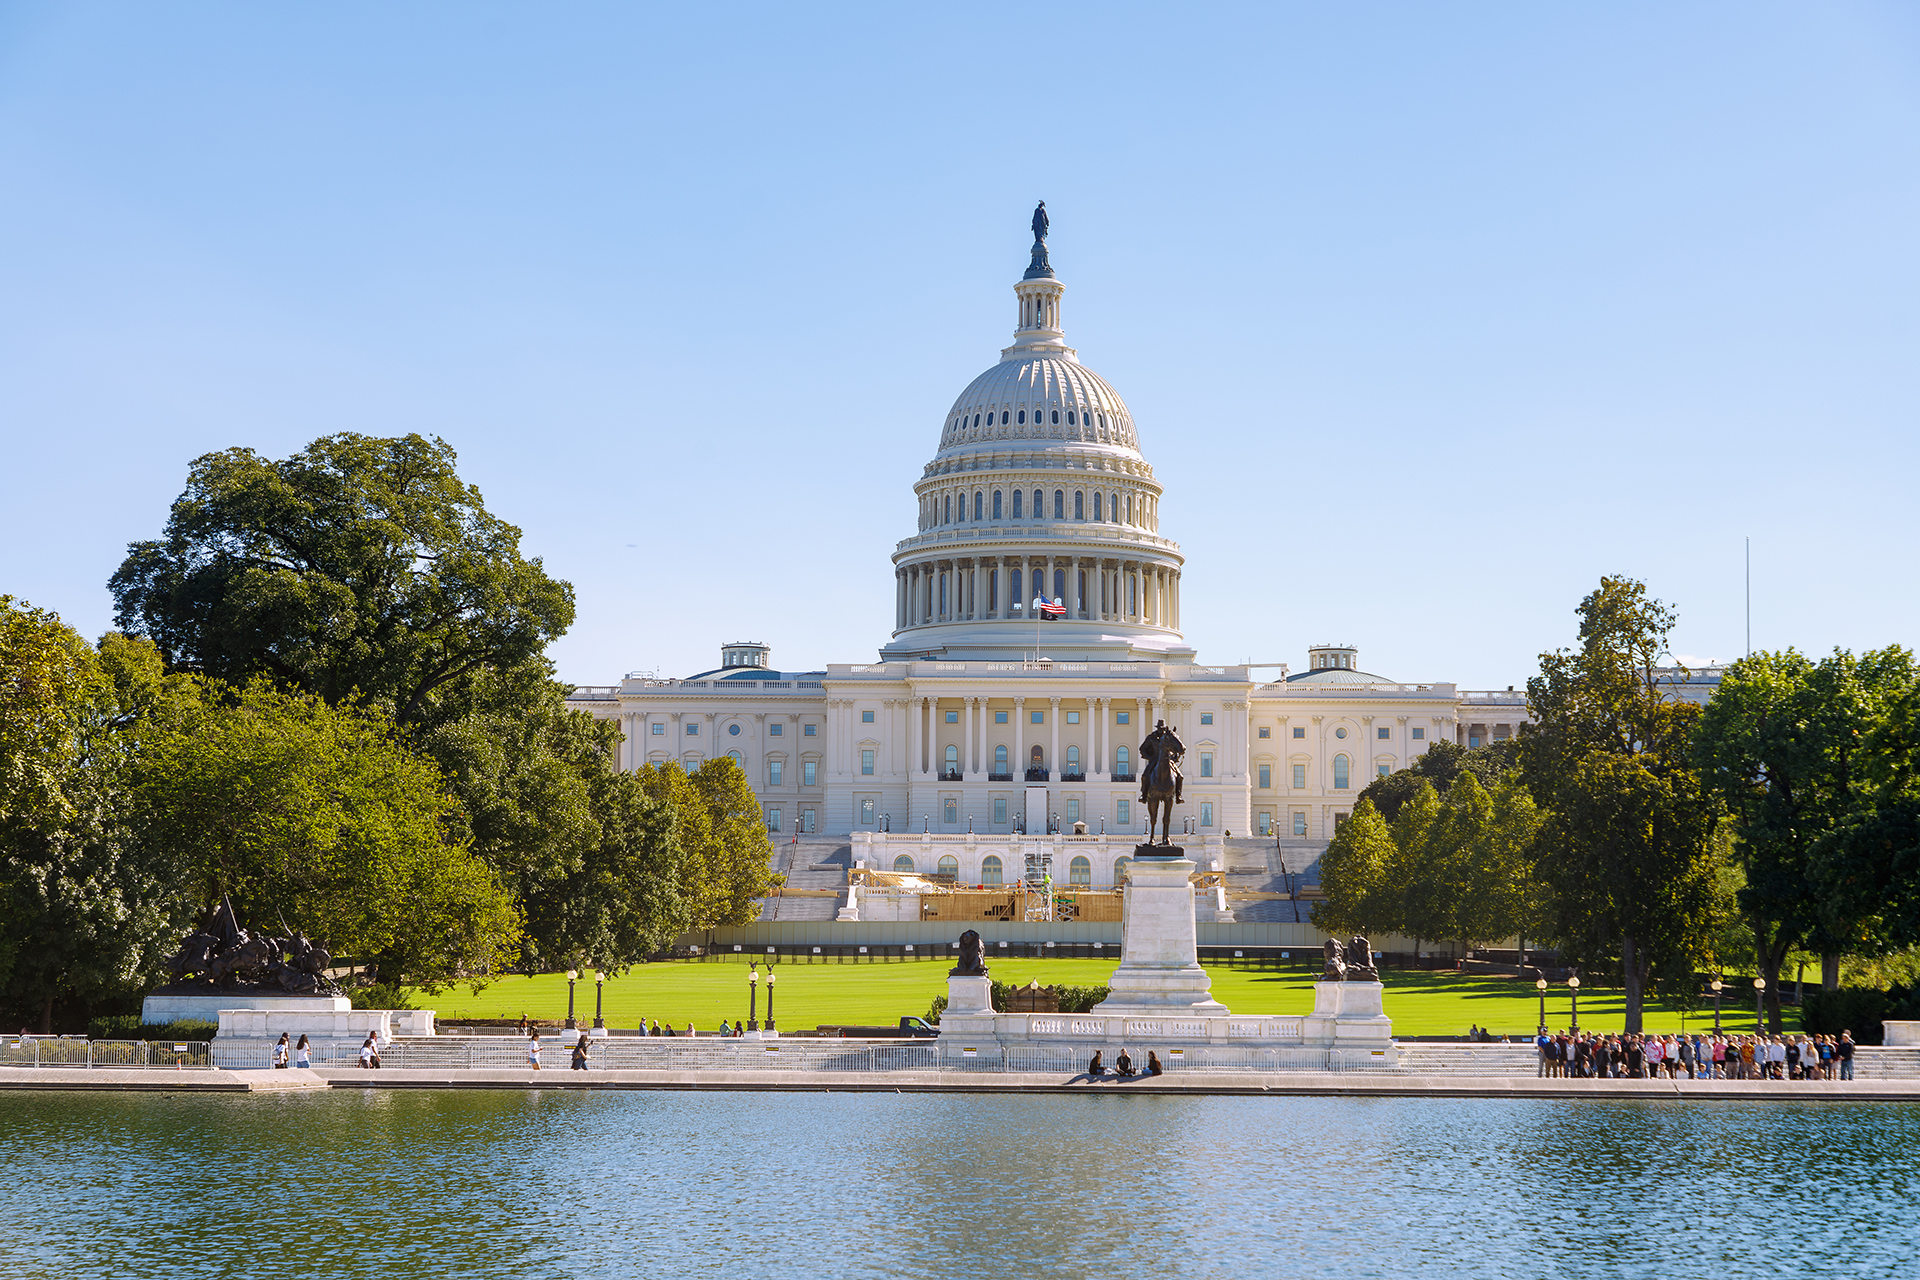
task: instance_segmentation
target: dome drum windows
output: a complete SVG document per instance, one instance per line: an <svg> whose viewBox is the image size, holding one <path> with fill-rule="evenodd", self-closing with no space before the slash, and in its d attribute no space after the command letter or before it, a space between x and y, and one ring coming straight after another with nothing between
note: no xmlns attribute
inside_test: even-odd
<svg viewBox="0 0 1920 1280"><path fill-rule="evenodd" d="M992 519L999 520L1003 518L1002 505L1002 492L996 489L992 495Z"/></svg>
<svg viewBox="0 0 1920 1280"><path fill-rule="evenodd" d="M1026 410L1022 409L1017 414L1018 423L1022 425L1026 424L1027 415Z"/></svg>

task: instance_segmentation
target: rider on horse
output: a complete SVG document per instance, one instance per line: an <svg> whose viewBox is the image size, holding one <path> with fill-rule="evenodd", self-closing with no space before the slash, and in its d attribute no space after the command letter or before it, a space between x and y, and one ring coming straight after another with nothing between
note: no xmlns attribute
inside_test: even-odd
<svg viewBox="0 0 1920 1280"><path fill-rule="evenodd" d="M1146 763L1141 772L1141 802L1145 804L1152 771L1163 759L1172 771L1176 803L1185 803L1181 797L1184 780L1177 764L1187 749L1175 731L1167 727L1164 720L1160 720L1140 746L1139 754Z"/></svg>

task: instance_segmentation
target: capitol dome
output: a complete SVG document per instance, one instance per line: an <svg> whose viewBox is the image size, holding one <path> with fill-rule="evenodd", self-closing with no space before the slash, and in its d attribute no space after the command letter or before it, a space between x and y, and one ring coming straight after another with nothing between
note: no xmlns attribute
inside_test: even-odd
<svg viewBox="0 0 1920 1280"><path fill-rule="evenodd" d="M1018 658L1020 656L1191 659L1179 630L1179 578L1183 560L1177 544L1158 535L1161 488L1140 451L1133 417L1112 385L1079 362L1060 325L1064 288L1047 265L1045 241L1035 241L1033 266L1015 286L1018 316L1013 343L955 399L941 424L938 449L916 484L918 531L896 547L896 624L882 657Z"/></svg>

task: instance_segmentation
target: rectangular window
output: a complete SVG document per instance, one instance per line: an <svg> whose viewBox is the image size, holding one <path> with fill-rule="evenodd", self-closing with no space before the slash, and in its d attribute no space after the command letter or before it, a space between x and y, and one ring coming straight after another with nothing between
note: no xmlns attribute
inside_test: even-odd
<svg viewBox="0 0 1920 1280"><path fill-rule="evenodd" d="M1200 721L1202 725L1212 725L1214 721L1213 713L1209 712L1201 713Z"/></svg>
<svg viewBox="0 0 1920 1280"><path fill-rule="evenodd" d="M1382 727L1377 729L1377 738L1381 740L1389 740L1391 736L1390 728Z"/></svg>
<svg viewBox="0 0 1920 1280"><path fill-rule="evenodd" d="M872 776L875 771L875 751L871 749L862 749L861 754L861 775L866 776Z"/></svg>
<svg viewBox="0 0 1920 1280"><path fill-rule="evenodd" d="M863 723L875 723L875 711L871 710L863 710L861 714L861 719Z"/></svg>
<svg viewBox="0 0 1920 1280"><path fill-rule="evenodd" d="M1259 835L1264 836L1272 834L1272 815L1264 811L1259 814Z"/></svg>
<svg viewBox="0 0 1920 1280"><path fill-rule="evenodd" d="M1482 744L1482 739L1480 735L1471 733L1468 737L1468 747L1471 749L1478 749Z"/></svg>
<svg viewBox="0 0 1920 1280"><path fill-rule="evenodd" d="M945 723L954 724L958 723L958 710L947 710L945 713Z"/></svg>
<svg viewBox="0 0 1920 1280"><path fill-rule="evenodd" d="M1065 713L1066 723L1071 724L1078 724L1080 721L1080 712L1070 710Z"/></svg>
<svg viewBox="0 0 1920 1280"><path fill-rule="evenodd" d="M687 723L684 727L685 736L699 736L699 726L697 722L695 723Z"/></svg>
<svg viewBox="0 0 1920 1280"><path fill-rule="evenodd" d="M1334 827L1336 834L1342 828L1349 815L1345 813L1338 813L1334 815Z"/></svg>
<svg viewBox="0 0 1920 1280"><path fill-rule="evenodd" d="M777 722L769 725L769 734L776 737L784 735L784 725Z"/></svg>
<svg viewBox="0 0 1920 1280"><path fill-rule="evenodd" d="M997 824L1004 824L1007 820L1007 799L1003 797L996 797L993 802L993 821Z"/></svg>
<svg viewBox="0 0 1920 1280"><path fill-rule="evenodd" d="M803 766L803 785L810 788L817 785L817 761L804 761Z"/></svg>
<svg viewBox="0 0 1920 1280"><path fill-rule="evenodd" d="M1201 802L1201 819L1200 826L1205 827L1213 827L1213 804L1209 802Z"/></svg>
<svg viewBox="0 0 1920 1280"><path fill-rule="evenodd" d="M1292 786L1297 789L1304 789L1306 785L1306 776L1307 766L1303 764L1295 764L1291 766L1292 776Z"/></svg>
<svg viewBox="0 0 1920 1280"><path fill-rule="evenodd" d="M652 736L664 736L666 732L666 725L663 723L653 723L650 727Z"/></svg>
<svg viewBox="0 0 1920 1280"><path fill-rule="evenodd" d="M1306 738L1306 732L1304 727L1294 727L1292 730L1292 737L1297 740Z"/></svg>
<svg viewBox="0 0 1920 1280"><path fill-rule="evenodd" d="M1125 725L1130 723L1130 713L1126 711L1121 711L1116 713L1116 724Z"/></svg>
<svg viewBox="0 0 1920 1280"><path fill-rule="evenodd" d="M957 800L953 798L948 798L943 801L943 822L948 825L956 825L958 821L958 815Z"/></svg>
<svg viewBox="0 0 1920 1280"><path fill-rule="evenodd" d="M776 833L782 831L782 810L778 808L770 808L767 812L767 830Z"/></svg>
<svg viewBox="0 0 1920 1280"><path fill-rule="evenodd" d="M1124 825L1130 822L1130 801L1123 799L1117 802L1116 811L1116 818L1118 823Z"/></svg>
<svg viewBox="0 0 1920 1280"><path fill-rule="evenodd" d="M994 712L995 724L1005 724L1009 723L1009 712L1002 710Z"/></svg>
<svg viewBox="0 0 1920 1280"><path fill-rule="evenodd" d="M1391 772L1391 766L1387 764L1381 764L1377 766L1377 776L1381 778L1385 778L1389 776Z"/></svg>
<svg viewBox="0 0 1920 1280"><path fill-rule="evenodd" d="M875 801L870 798L862 798L859 803L859 819L861 824L865 826L873 826L875 819Z"/></svg>
<svg viewBox="0 0 1920 1280"><path fill-rule="evenodd" d="M1263 764L1258 767L1258 785L1260 789L1271 789L1271 765Z"/></svg>
<svg viewBox="0 0 1920 1280"><path fill-rule="evenodd" d="M1066 802L1066 819L1069 823L1078 821L1080 817L1080 801L1076 798L1069 798Z"/></svg>
<svg viewBox="0 0 1920 1280"><path fill-rule="evenodd" d="M771 761L768 766L769 770L769 785L777 787L782 785L783 771L783 761Z"/></svg>
<svg viewBox="0 0 1920 1280"><path fill-rule="evenodd" d="M1213 778L1214 753L1210 752L1201 752L1200 757L1200 778Z"/></svg>
<svg viewBox="0 0 1920 1280"><path fill-rule="evenodd" d="M1412 739L1417 741L1425 739L1425 731L1424 727L1414 727L1411 731L1411 735Z"/></svg>
<svg viewBox="0 0 1920 1280"><path fill-rule="evenodd" d="M1271 735L1271 728L1263 726L1259 728L1257 736L1261 739L1268 739Z"/></svg>
<svg viewBox="0 0 1920 1280"><path fill-rule="evenodd" d="M814 809L809 808L801 810L801 828L804 832L811 833L816 830L816 813Z"/></svg>
<svg viewBox="0 0 1920 1280"><path fill-rule="evenodd" d="M804 737L813 737L817 736L817 725L810 723L803 725L802 731Z"/></svg>
<svg viewBox="0 0 1920 1280"><path fill-rule="evenodd" d="M1030 713L1030 722L1034 724L1040 724L1044 723L1044 712L1040 711L1034 711Z"/></svg>
<svg viewBox="0 0 1920 1280"><path fill-rule="evenodd" d="M1296 811L1292 815L1292 829L1295 836L1305 836L1307 832L1307 821L1305 812Z"/></svg>

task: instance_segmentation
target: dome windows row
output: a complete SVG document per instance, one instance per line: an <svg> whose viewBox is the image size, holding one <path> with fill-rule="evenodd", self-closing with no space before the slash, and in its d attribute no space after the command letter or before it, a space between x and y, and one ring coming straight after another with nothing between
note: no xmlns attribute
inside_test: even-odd
<svg viewBox="0 0 1920 1280"><path fill-rule="evenodd" d="M921 529L972 522L1032 519L1072 520L1122 524L1149 530L1155 526L1148 495L1119 492L1053 489L1050 503L1045 489L978 490L928 494L923 498Z"/></svg>
<svg viewBox="0 0 1920 1280"><path fill-rule="evenodd" d="M1033 409L1020 408L962 414L950 419L945 440L951 445L965 433L971 439L999 427L1038 426L1071 428L1080 438L1104 441L1119 441L1122 437L1120 417L1102 412L1071 408Z"/></svg>

